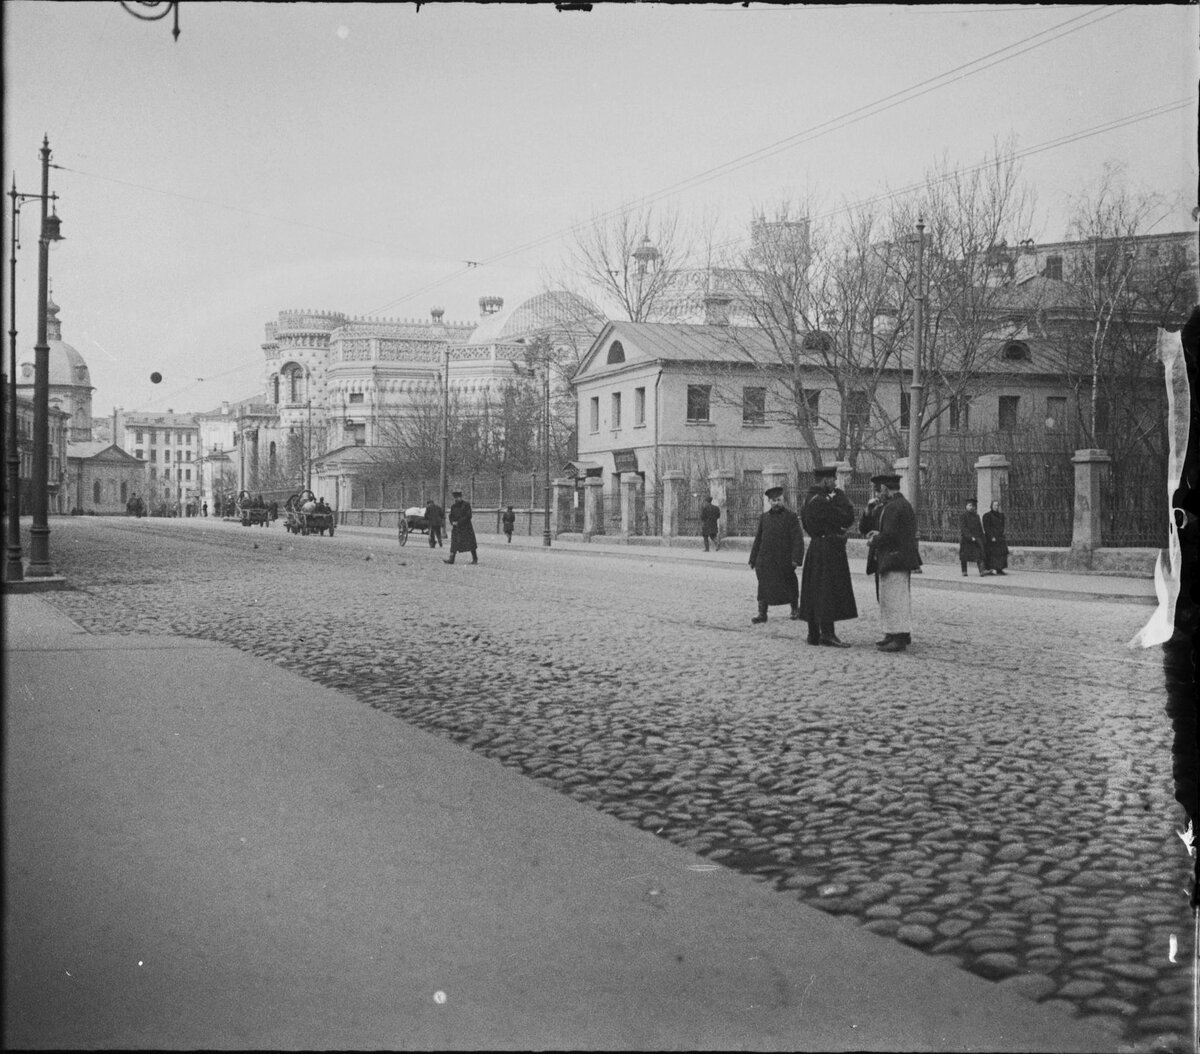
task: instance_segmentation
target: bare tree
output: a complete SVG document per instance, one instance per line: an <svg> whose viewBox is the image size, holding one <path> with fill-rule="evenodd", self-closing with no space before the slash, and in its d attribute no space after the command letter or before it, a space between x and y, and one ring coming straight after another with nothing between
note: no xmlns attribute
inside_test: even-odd
<svg viewBox="0 0 1200 1054"><path fill-rule="evenodd" d="M688 237L677 211L668 209L626 207L614 212L595 214L589 223L577 225L567 245L566 270L579 276L598 301L612 307L614 316L637 322L662 320L674 307L673 292L682 280L681 267L688 254Z"/></svg>

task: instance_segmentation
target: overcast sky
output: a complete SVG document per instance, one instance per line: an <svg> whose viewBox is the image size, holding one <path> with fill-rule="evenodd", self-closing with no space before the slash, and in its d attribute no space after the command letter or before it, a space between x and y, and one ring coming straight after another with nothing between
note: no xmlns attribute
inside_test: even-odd
<svg viewBox="0 0 1200 1054"><path fill-rule="evenodd" d="M938 157L973 165L1000 139L1012 136L1040 205L1035 238L1062 238L1069 197L1098 176L1105 161L1123 162L1132 185L1172 199L1155 230L1189 230L1196 191L1197 8L1184 6L742 6L597 4L592 12L557 12L552 5L181 3L181 38L172 41L170 20L140 23L114 2L4 2L5 177L27 193L39 191L41 137L49 135L65 241L51 253L51 280L66 339L86 357L95 387L94 409L199 411L261 391L263 324L290 307L423 319L439 304L449 320L473 320L483 295L501 295L508 305L542 289L572 224L645 195L692 215L707 210L732 231L744 227L755 209L811 193L836 205L915 182ZM36 334L37 202L25 207L17 282L19 347L32 347Z"/></svg>

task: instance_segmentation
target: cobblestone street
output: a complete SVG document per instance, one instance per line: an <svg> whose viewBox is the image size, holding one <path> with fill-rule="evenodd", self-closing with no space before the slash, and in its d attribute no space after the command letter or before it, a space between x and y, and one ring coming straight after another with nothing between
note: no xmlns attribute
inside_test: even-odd
<svg viewBox="0 0 1200 1054"><path fill-rule="evenodd" d="M1189 862L1175 833L1182 815L1171 795L1171 727L1163 712L1161 654L1125 647L1153 610L1141 605L914 587L914 647L904 655L880 655L873 585L852 560L860 618L837 628L851 650L806 647L803 628L775 607L766 626L752 627L755 581L748 567L655 559L647 550L624 559L482 542L479 566L448 565L418 537L400 549L391 533L304 537L210 520L175 521L77 518L53 521L53 562L72 587L44 597L86 629L104 633L170 634L223 641L504 762L572 797L777 887L779 893L858 920L862 925L1109 1028L1136 1050L1188 1050L1192 921L1184 887Z"/></svg>

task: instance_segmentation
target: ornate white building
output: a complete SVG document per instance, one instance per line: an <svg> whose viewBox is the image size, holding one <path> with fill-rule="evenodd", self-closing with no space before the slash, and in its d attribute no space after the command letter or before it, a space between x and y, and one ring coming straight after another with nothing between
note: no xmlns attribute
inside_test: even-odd
<svg viewBox="0 0 1200 1054"><path fill-rule="evenodd" d="M283 492L304 486L321 492L335 507L345 507L356 476L370 462L390 424L442 395L444 367L450 396L469 404L497 392L514 378L524 364L528 340L536 334L548 334L559 357L578 360L605 321L594 306L572 293L555 291L539 294L506 309L501 297L481 297L478 322L445 322L441 308L433 308L429 320L352 318L338 312L285 310L265 326L263 397L241 405L236 432L239 489Z"/></svg>

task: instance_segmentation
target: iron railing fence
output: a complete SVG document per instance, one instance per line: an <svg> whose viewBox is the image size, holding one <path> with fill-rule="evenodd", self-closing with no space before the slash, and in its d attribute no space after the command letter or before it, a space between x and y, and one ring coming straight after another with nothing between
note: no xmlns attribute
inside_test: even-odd
<svg viewBox="0 0 1200 1054"><path fill-rule="evenodd" d="M1146 471L1140 473L1136 466L1114 466L1102 475L1100 488L1101 526L1101 546L1114 548L1135 547L1166 548L1169 538L1169 507L1165 468L1159 473L1152 472L1153 466L1146 466Z"/></svg>

